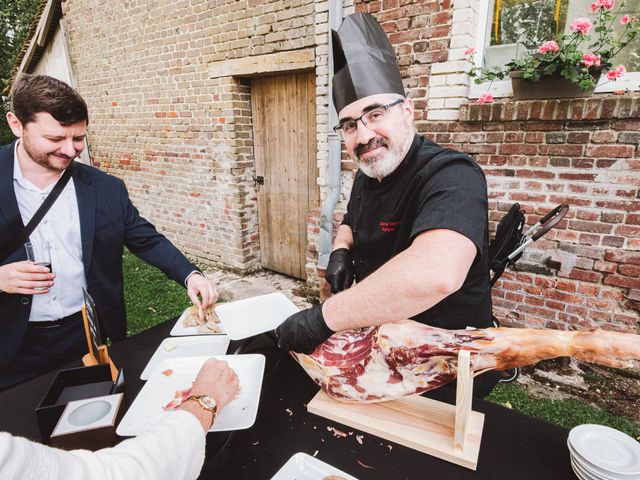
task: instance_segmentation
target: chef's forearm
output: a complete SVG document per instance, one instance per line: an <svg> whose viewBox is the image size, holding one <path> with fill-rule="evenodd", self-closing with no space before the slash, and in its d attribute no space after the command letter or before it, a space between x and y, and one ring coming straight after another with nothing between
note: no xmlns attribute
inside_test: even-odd
<svg viewBox="0 0 640 480"><path fill-rule="evenodd" d="M448 230L433 230L417 236L411 247L390 260L368 277L351 288L329 298L323 305L323 315L328 327L335 331L381 324L409 318L433 306L460 288L475 257L476 249L472 242L458 233Z"/></svg>
<svg viewBox="0 0 640 480"><path fill-rule="evenodd" d="M333 250L341 248L351 249L353 245L353 235L351 227L347 225L342 224L338 228L335 238L333 242Z"/></svg>

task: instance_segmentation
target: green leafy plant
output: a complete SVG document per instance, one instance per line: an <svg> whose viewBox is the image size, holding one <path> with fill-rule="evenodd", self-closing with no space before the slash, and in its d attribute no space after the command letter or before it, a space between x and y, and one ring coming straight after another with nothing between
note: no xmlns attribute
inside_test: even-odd
<svg viewBox="0 0 640 480"><path fill-rule="evenodd" d="M537 49L529 51L521 58L513 60L504 66L490 69L479 67L472 67L469 73L477 84L504 78L511 72L520 71L525 82L536 82L547 76L560 75L585 91L595 87L602 73L606 71L607 78L611 81L621 77L627 72L623 64L613 67L612 60L618 53L637 37L640 30L640 23L637 18L626 15L619 16L625 2L620 3L614 14L615 0L595 0L590 7L596 15L594 22L585 17L575 19L569 26L571 33L558 35L555 39L543 42ZM492 95L488 93L480 97L478 104L493 100ZM473 59L476 50L469 48L465 53ZM619 32L614 31L615 20L622 26ZM594 41L589 33L594 33Z"/></svg>

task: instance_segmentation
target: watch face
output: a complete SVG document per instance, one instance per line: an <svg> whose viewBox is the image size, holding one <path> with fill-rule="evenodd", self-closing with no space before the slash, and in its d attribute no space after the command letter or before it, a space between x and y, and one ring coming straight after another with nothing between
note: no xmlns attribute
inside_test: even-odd
<svg viewBox="0 0 640 480"><path fill-rule="evenodd" d="M215 400L211 397L207 396L204 396L200 398L200 402L201 402L203 406L209 409L213 409L217 407L217 404Z"/></svg>

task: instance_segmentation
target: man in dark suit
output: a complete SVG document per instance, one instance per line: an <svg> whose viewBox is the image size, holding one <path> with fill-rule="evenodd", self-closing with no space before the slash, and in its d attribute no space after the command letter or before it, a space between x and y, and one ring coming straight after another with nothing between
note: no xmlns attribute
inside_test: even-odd
<svg viewBox="0 0 640 480"><path fill-rule="evenodd" d="M187 287L189 296L195 305L206 307L214 304L218 295L215 283L200 273L173 244L141 216L130 200L123 181L92 167L74 161L83 150L88 121L87 105L76 91L61 81L43 75L22 75L14 84L11 97L12 105L6 119L18 140L0 149L0 251L7 247L20 233L66 169L72 168L72 176L55 202L30 236L30 242L48 245L53 270L26 261L25 247L21 245L0 262L0 390L61 365L87 352L80 310L83 302L82 287L86 288L94 298L102 330L112 341L126 337L126 321L123 291L122 261L123 247L162 271L170 278Z"/></svg>

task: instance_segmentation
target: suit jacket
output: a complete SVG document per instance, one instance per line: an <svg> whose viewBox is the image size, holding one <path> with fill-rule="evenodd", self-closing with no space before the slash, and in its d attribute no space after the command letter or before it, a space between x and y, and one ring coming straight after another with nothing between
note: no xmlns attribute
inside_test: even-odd
<svg viewBox="0 0 640 480"><path fill-rule="evenodd" d="M94 299L103 334L116 341L126 337L126 319L123 288L122 259L124 245L137 256L164 272L168 277L183 285L187 276L197 268L189 262L179 250L150 223L142 217L131 202L124 182L95 168L76 162L72 176L76 192L79 213L84 267L88 290ZM0 293L0 369L4 368L18 352L26 330L31 307L31 295ZM15 195L13 181L14 143L0 148L0 245L4 245L17 236L24 227ZM1 265L26 260L25 248L21 246L2 261Z"/></svg>

